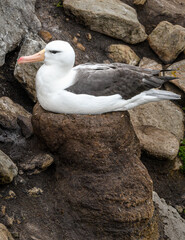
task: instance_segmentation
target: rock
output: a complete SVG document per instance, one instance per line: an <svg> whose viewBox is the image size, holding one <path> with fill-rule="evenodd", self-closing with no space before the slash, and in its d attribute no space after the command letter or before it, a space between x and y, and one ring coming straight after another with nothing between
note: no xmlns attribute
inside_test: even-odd
<svg viewBox="0 0 185 240"><path fill-rule="evenodd" d="M6 212L6 206L2 205L4 206L1 206L1 210L2 216L5 216Z"/></svg>
<svg viewBox="0 0 185 240"><path fill-rule="evenodd" d="M11 234L8 230L4 225L0 223L0 239L3 240L14 240Z"/></svg>
<svg viewBox="0 0 185 240"><path fill-rule="evenodd" d="M164 63L169 63L173 62L182 51L184 51L185 47L185 28L182 28L184 27L178 25L174 25L166 21L160 22L157 26L148 37L149 45Z"/></svg>
<svg viewBox="0 0 185 240"><path fill-rule="evenodd" d="M99 115L76 115L56 114L48 112L42 109L38 103L34 108L32 120L34 131L39 137L58 158L57 164L58 190L62 197L63 204L65 207L65 216L70 216L66 222L66 217L61 223L66 230L64 234L69 239L95 239L99 240L106 239L158 239L158 231L156 223L153 217L152 192L152 181L146 169L139 159L140 153L139 143L137 138L130 123L129 117L127 112L116 112ZM73 226L73 234L68 226Z"/></svg>
<svg viewBox="0 0 185 240"><path fill-rule="evenodd" d="M173 80L169 82L166 82L164 85L164 86L167 91L170 91L175 93L181 95L181 99L179 100L178 101L179 105L185 107L185 94L182 90L172 83L173 81ZM165 75L169 75L171 74L165 73Z"/></svg>
<svg viewBox="0 0 185 240"><path fill-rule="evenodd" d="M182 26L185 27L184 15L185 9L185 4L184 0L170 0L172 1L166 0L150 0L146 1L144 5L140 6L137 6L133 3L137 0L121 0L125 3L128 4L132 7L137 8L137 12L139 21L145 26L146 32L150 34L155 27L162 21L167 21L173 24L177 24ZM142 2L142 0L138 0L139 1L137 2Z"/></svg>
<svg viewBox="0 0 185 240"><path fill-rule="evenodd" d="M6 214L5 217L6 226L8 227L12 227L14 223L15 220L13 216L11 217Z"/></svg>
<svg viewBox="0 0 185 240"><path fill-rule="evenodd" d="M108 48L108 53L109 51L108 57L110 58L115 62L119 62L128 64L133 65L137 65L139 63L140 59L130 47L122 44L111 44Z"/></svg>
<svg viewBox="0 0 185 240"><path fill-rule="evenodd" d="M78 19L92 30L105 34L114 38L120 39L128 43L135 44L144 41L147 37L143 26L138 22L136 10L118 0L112 0L102 1L94 0L96 1L89 0L85 0L81 1L77 0L72 1L68 0L64 0L63 5L64 9L67 14L71 14L75 15Z"/></svg>
<svg viewBox="0 0 185 240"><path fill-rule="evenodd" d="M179 142L175 136L168 131L162 130L152 126L139 126L141 127L136 127L135 130L136 134L139 139L141 146L142 149L148 154L153 156L157 158L163 159L174 160L178 153L179 149Z"/></svg>
<svg viewBox="0 0 185 240"><path fill-rule="evenodd" d="M77 44L78 42L78 40L76 36L75 36L72 41L73 41L74 44Z"/></svg>
<svg viewBox="0 0 185 240"><path fill-rule="evenodd" d="M78 44L76 45L78 49L82 50L80 51L85 51L85 47L80 43L76 43Z"/></svg>
<svg viewBox="0 0 185 240"><path fill-rule="evenodd" d="M184 119L184 115L181 109L173 103L170 101L162 101L160 102L154 102L139 106L134 109L129 110L131 121L135 130L137 127L144 126L152 126L169 132L176 136L179 142L182 138L183 140L184 132L184 125L183 123Z"/></svg>
<svg viewBox="0 0 185 240"><path fill-rule="evenodd" d="M16 197L16 195L14 191L10 190L8 194L9 195L5 197L6 200L11 199L15 199Z"/></svg>
<svg viewBox="0 0 185 240"><path fill-rule="evenodd" d="M28 195L33 197L37 197L43 193L43 190L39 188L35 187L33 187L33 188L28 190Z"/></svg>
<svg viewBox="0 0 185 240"><path fill-rule="evenodd" d="M143 57L140 62L139 65L139 67L149 69L158 70L162 70L162 65L158 63L154 60L144 57Z"/></svg>
<svg viewBox="0 0 185 240"><path fill-rule="evenodd" d="M185 221L179 214L176 209L169 205L167 205L164 199L160 198L156 192L153 192L153 199L154 203L158 206L161 219L162 219L164 228L164 233L169 240L176 240L176 239L180 240L184 240L185 238Z"/></svg>
<svg viewBox="0 0 185 240"><path fill-rule="evenodd" d="M15 49L20 43L25 36L28 31L38 31L41 25L40 21L38 19L35 14L35 4L36 0L21 0L17 1L8 0L4 1L0 1L0 27L1 31L0 36L0 66L4 65L5 59L5 54Z"/></svg>
<svg viewBox="0 0 185 240"><path fill-rule="evenodd" d="M52 36L50 32L44 30L40 30L39 32L39 36L46 42L48 43L52 38Z"/></svg>
<svg viewBox="0 0 185 240"><path fill-rule="evenodd" d="M5 128L12 129L16 129L18 126L18 118L22 118L21 117L26 119L30 119L31 115L30 113L26 111L23 107L18 104L14 103L10 98L6 97L1 97L0 100L0 125L4 127Z"/></svg>
<svg viewBox="0 0 185 240"><path fill-rule="evenodd" d="M25 171L31 171L30 175L35 174L37 174L41 172L42 171L46 170L54 161L53 157L49 154L43 153L41 153L31 159L27 162L20 165L21 168Z"/></svg>
<svg viewBox="0 0 185 240"><path fill-rule="evenodd" d="M18 115L17 120L18 125L22 128L21 129L22 133L25 138L28 138L33 135L33 129L31 121L31 114L30 117L27 117Z"/></svg>
<svg viewBox="0 0 185 240"><path fill-rule="evenodd" d="M13 179L18 173L18 169L17 167L9 157L4 153L0 150L0 184L5 184L10 183Z"/></svg>
<svg viewBox="0 0 185 240"><path fill-rule="evenodd" d="M181 159L178 157L176 157L174 162L173 171L179 171L182 167L183 165Z"/></svg>
<svg viewBox="0 0 185 240"><path fill-rule="evenodd" d="M36 102L36 98L35 81L36 74L38 70L43 63L32 63L28 64L22 64L20 65L16 64L14 74L15 77L22 85L27 91L31 99L35 102ZM31 55L43 49L46 45L44 41L36 35L32 36L30 36L26 38L23 44L19 53L19 57L27 55Z"/></svg>
<svg viewBox="0 0 185 240"><path fill-rule="evenodd" d="M87 33L86 36L87 40L90 41L92 40L92 35L89 33Z"/></svg>
<svg viewBox="0 0 185 240"><path fill-rule="evenodd" d="M134 3L136 5L144 5L146 1L147 0L135 0Z"/></svg>
<svg viewBox="0 0 185 240"><path fill-rule="evenodd" d="M177 62L169 66L168 69L172 69L175 71L171 71L167 73L167 75L171 76L175 77L174 76L178 78L179 79L172 80L171 83L172 83L185 93L185 60L183 60L178 62Z"/></svg>

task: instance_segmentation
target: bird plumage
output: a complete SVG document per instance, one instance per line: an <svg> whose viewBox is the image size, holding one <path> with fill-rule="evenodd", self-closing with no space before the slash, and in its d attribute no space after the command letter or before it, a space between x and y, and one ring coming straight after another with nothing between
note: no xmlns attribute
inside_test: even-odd
<svg viewBox="0 0 185 240"><path fill-rule="evenodd" d="M172 79L164 76L160 76L160 71L156 70L143 69L138 67L120 63L104 64L92 64L94 63L83 64L73 67L75 59L75 54L73 49L67 42L61 41L52 41L45 47L44 63L38 71L36 78L36 89L38 99L42 107L46 110L58 113L89 114L99 114L107 112L127 110L148 102L157 101L168 99L178 99L181 97L174 93L166 91L151 89L152 88L160 87L163 83ZM37 58L37 54L29 57L23 57L18 60L19 63L24 63Z"/></svg>

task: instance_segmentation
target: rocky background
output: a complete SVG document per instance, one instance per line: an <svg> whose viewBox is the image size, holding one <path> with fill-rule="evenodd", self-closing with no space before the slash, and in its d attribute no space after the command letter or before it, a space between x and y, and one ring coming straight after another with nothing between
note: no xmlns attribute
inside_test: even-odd
<svg viewBox="0 0 185 240"><path fill-rule="evenodd" d="M19 239L23 240L100 239L120 239L131 240L148 239L152 240L163 239L185 239L185 177L181 171L182 163L178 157L179 145L184 136L185 76L185 22L184 18L185 6L184 0L108 0L104 1L88 0L59 1L55 0L22 0L18 1L4 0L0 2L0 185L0 239L5 240ZM88 62L122 62L146 68L159 69L174 69L168 73L179 78L165 85L166 89L181 94L182 98L179 102L164 101L159 103L150 103L124 113L113 113L91 116L52 114L43 110L36 101L34 78L40 64L16 65L18 56L31 54L40 50L50 41L57 39L66 40L74 47L76 54L76 64Z"/></svg>

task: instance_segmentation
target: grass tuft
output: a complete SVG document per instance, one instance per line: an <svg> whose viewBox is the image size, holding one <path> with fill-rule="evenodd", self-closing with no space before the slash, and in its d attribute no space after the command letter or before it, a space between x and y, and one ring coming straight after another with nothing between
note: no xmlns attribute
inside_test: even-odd
<svg viewBox="0 0 185 240"><path fill-rule="evenodd" d="M185 174L185 137L181 142L179 149L179 151L178 156L179 156L181 160L183 165L182 165L181 169L184 174Z"/></svg>

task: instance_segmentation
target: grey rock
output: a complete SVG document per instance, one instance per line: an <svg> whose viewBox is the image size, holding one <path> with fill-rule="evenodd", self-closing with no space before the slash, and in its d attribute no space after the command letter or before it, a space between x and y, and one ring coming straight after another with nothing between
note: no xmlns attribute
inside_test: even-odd
<svg viewBox="0 0 185 240"><path fill-rule="evenodd" d="M0 240L14 240L14 239L11 234L8 230L4 225L0 223Z"/></svg>
<svg viewBox="0 0 185 240"><path fill-rule="evenodd" d="M30 113L26 111L23 107L18 104L14 103L10 98L6 97L1 97L0 100L0 125L4 127L4 128L11 129L16 129L18 126L17 120L19 116L20 117L29 118L30 120L31 115Z"/></svg>
<svg viewBox="0 0 185 240"><path fill-rule="evenodd" d="M153 200L156 205L157 205L159 209L159 213L162 219L164 228L164 233L168 238L170 240L184 240L185 238L185 221L179 214L176 209L169 205L167 205L164 199L160 198L156 192L153 192Z"/></svg>
<svg viewBox="0 0 185 240"><path fill-rule="evenodd" d="M158 158L163 159L174 160L178 153L179 149L179 142L175 136L168 131L162 130L155 127L149 126L142 126L135 128L135 130L136 134L139 139L141 146L142 149L150 155L154 156Z"/></svg>
<svg viewBox="0 0 185 240"><path fill-rule="evenodd" d="M9 157L4 153L0 150L0 184L5 184L10 183L13 179L18 173L18 169L17 167Z"/></svg>
<svg viewBox="0 0 185 240"><path fill-rule="evenodd" d="M4 65L5 57L6 53L11 51L17 47L28 31L37 31L41 26L41 24L35 14L35 4L36 0L21 0L17 1L7 0L4 0L0 1L0 66Z"/></svg>
<svg viewBox="0 0 185 240"><path fill-rule="evenodd" d="M134 109L129 110L130 115L132 124L133 124L134 128L142 126L152 126L170 132L174 135L175 135L179 142L182 138L183 140L184 132L184 126L183 122L184 120L184 116L183 112L180 108L170 101L162 101L160 102L154 102L139 106Z"/></svg>
<svg viewBox="0 0 185 240"><path fill-rule="evenodd" d="M138 22L136 10L118 0L109 0L105 1L91 0L76 0L72 1L68 0L64 0L63 4L64 10L65 8L66 13L71 13L77 17L78 19L92 30L102 33L115 38L120 39L128 43L135 44L144 41L147 37L143 26Z"/></svg>
<svg viewBox="0 0 185 240"><path fill-rule="evenodd" d="M15 67L14 74L15 78L18 80L27 91L31 99L35 102L36 102L37 97L36 99L35 81L35 77L38 70L43 63L32 63L28 64L24 64L18 65L17 63ZM27 37L24 42L19 53L19 57L27 55L31 55L43 49L46 45L46 44L41 38L36 35L32 35Z"/></svg>
<svg viewBox="0 0 185 240"><path fill-rule="evenodd" d="M133 65L137 65L139 63L140 59L136 54L129 46L121 44L111 44L108 48L108 53L109 51L108 57L112 59L115 62L119 62L128 64Z"/></svg>
<svg viewBox="0 0 185 240"><path fill-rule="evenodd" d="M185 28L179 25L174 25L166 21L162 21L164 22L159 23L149 36L148 39L150 46L164 63L170 63L174 61L180 53L184 51L185 47Z"/></svg>

